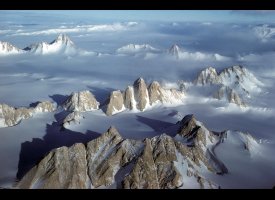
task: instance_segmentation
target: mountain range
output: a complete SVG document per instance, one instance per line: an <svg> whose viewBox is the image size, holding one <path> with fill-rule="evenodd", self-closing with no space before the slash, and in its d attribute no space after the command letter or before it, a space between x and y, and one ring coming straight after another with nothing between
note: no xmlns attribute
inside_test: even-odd
<svg viewBox="0 0 275 200"><path fill-rule="evenodd" d="M238 151L252 154L259 148L259 144L250 134L236 131L213 132L208 129L192 115L187 115L175 125L176 131L172 133L164 133L158 136L141 140L124 139L116 128L112 126L104 133L100 136L86 144L81 143L77 143L69 147L62 147L53 149L16 184L15 188L31 188L35 189L42 188L80 188L84 189L105 188L154 189L197 188L220 188L219 184L206 177L205 174L215 174L219 176L230 173L230 169L222 161L227 159L226 156L221 158L217 157L216 150L219 146L232 148L236 148L236 144L241 147ZM248 159L249 157L245 156L241 159Z"/></svg>
<svg viewBox="0 0 275 200"><path fill-rule="evenodd" d="M68 118L64 118L64 124L67 124L72 121L78 121L77 118L81 119L81 112L91 111L101 109L108 117L124 111L142 112L160 105L167 107L173 107L184 104L186 96L187 98L189 91L186 91L184 83L179 83L178 88L165 89L159 82L155 81L148 84L140 77L131 85L126 87L125 91L116 90L112 91L101 106L94 94L87 90L72 93L62 104L61 108L71 113ZM201 71L193 82L194 87L204 87L213 85L217 85L218 89L213 91L211 98L213 98L235 104L241 107L249 107L247 100L255 95L260 93L264 84L260 81L248 70L242 66L234 66L223 69L219 74L212 66ZM0 104L0 127L13 126L19 123L23 119L29 118L39 109L20 107L22 108L17 108L4 104ZM38 106L42 106L42 112L46 112L44 108L46 106L50 112L55 110L53 102L43 102Z"/></svg>

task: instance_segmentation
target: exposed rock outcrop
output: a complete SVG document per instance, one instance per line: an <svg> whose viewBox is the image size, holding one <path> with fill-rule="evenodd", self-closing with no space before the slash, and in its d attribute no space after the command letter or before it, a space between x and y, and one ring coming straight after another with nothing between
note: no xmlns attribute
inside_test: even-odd
<svg viewBox="0 0 275 200"><path fill-rule="evenodd" d="M115 114L124 110L125 110L124 102L124 98L122 93L120 93L122 92L118 90L116 91L111 92L111 93L107 101L106 110L106 114L109 116Z"/></svg>
<svg viewBox="0 0 275 200"><path fill-rule="evenodd" d="M72 123L80 123L80 119L84 118L84 116L82 116L81 112L75 111L70 113L64 118L63 122L63 126L65 127L71 124Z"/></svg>
<svg viewBox="0 0 275 200"><path fill-rule="evenodd" d="M139 189L171 189L180 187L183 184L181 175L175 166L173 162L177 161L176 150L174 142L172 138L164 134L163 135L155 137L151 139L145 139L145 147L142 154L138 159L132 171L129 175L125 177L123 184L124 188Z"/></svg>
<svg viewBox="0 0 275 200"><path fill-rule="evenodd" d="M136 108L136 102L134 98L134 91L133 86L128 86L125 91L124 94L124 103L125 107L129 109L130 110L132 110Z"/></svg>
<svg viewBox="0 0 275 200"><path fill-rule="evenodd" d="M135 100L137 103L136 105L138 110L142 111L146 109L145 108L149 106L149 96L146 83L145 82L142 78L140 78L135 81L133 86L134 88L134 94Z"/></svg>
<svg viewBox="0 0 275 200"><path fill-rule="evenodd" d="M37 112L51 112L55 111L56 107L52 102L48 101L44 101L42 102L38 102L34 109L36 113Z"/></svg>
<svg viewBox="0 0 275 200"><path fill-rule="evenodd" d="M213 156L212 147L218 142L220 138L211 131L208 130L201 122L197 121L193 115L186 115L179 123L180 127L178 131L178 135L175 136L175 139L181 142L175 143L179 151L188 158L188 160L193 162L193 165L200 167L202 162L209 170L218 174L228 173L226 167Z"/></svg>
<svg viewBox="0 0 275 200"><path fill-rule="evenodd" d="M6 104L0 104L0 127L4 127L13 126L19 123L23 119L27 119L31 117L36 113L43 112L53 112L56 108L56 106L52 103L48 101L43 101L45 102L38 102L35 107L25 108L26 107L15 108L10 106Z"/></svg>
<svg viewBox="0 0 275 200"><path fill-rule="evenodd" d="M6 42L0 41L0 56L3 55L9 55L23 53L24 51L14 46L8 42Z"/></svg>
<svg viewBox="0 0 275 200"><path fill-rule="evenodd" d="M170 104L174 105L182 103L184 96L185 96L183 91L181 91L174 89L163 89L157 81L154 81L149 85L148 90L150 102L150 106L151 105L158 102Z"/></svg>
<svg viewBox="0 0 275 200"><path fill-rule="evenodd" d="M179 57L180 51L181 51L179 46L177 44L173 44L175 45L172 45L168 51L168 53L174 56L178 59Z"/></svg>
<svg viewBox="0 0 275 200"><path fill-rule="evenodd" d="M223 69L220 73L217 73L215 69L211 67L205 69L200 72L194 82L195 85L207 85L212 84L221 85L218 91L213 94L214 98L221 99L227 99L230 103L234 103L240 106L245 106L244 99L250 98L251 94L258 93L260 92L263 85L251 72L242 66L237 65L227 68Z"/></svg>
<svg viewBox="0 0 275 200"><path fill-rule="evenodd" d="M201 71L197 77L194 82L197 85L214 84L219 84L220 82L219 77L217 73L215 68L211 67L209 67Z"/></svg>
<svg viewBox="0 0 275 200"><path fill-rule="evenodd" d="M244 102L234 90L227 86L223 86L212 96L215 98L220 100L224 99L231 103L233 103L243 107L246 107L246 104Z"/></svg>
<svg viewBox="0 0 275 200"><path fill-rule="evenodd" d="M89 178L87 172L87 168L86 149L84 145L79 143L69 147L61 147L56 149L52 151L36 166L29 171L23 178L19 183L17 187L24 189L35 189L39 188L44 189L49 189L76 188L83 189L89 187Z"/></svg>
<svg viewBox="0 0 275 200"><path fill-rule="evenodd" d="M82 144L76 144L70 147L62 147L53 150L47 155L20 180L16 187L19 188L121 188L143 189L188 188L188 184L192 183L192 187L203 188L217 188L218 186L205 178L201 173L203 169L208 169L210 173L215 173L220 174L227 173L227 169L219 159L215 155L211 149L216 145L218 145L223 133L215 134L207 129L203 124L195 119L193 115L188 115L177 123L179 130L175 138L164 134L151 138L147 138L142 141L136 140L123 139L114 127L110 127L106 133L84 145Z"/></svg>
<svg viewBox="0 0 275 200"><path fill-rule="evenodd" d="M83 112L95 110L99 108L99 103L91 92L87 90L84 91L76 92L74 92L72 93L65 102L63 102L62 106L65 110L72 111L76 111Z"/></svg>
<svg viewBox="0 0 275 200"><path fill-rule="evenodd" d="M112 115L116 113L120 112L126 109L133 110L143 111L157 103L160 103L168 105L177 105L183 103L184 96L184 91L180 91L175 89L163 89L157 81L153 81L148 87L143 79L139 78L134 82L133 86L128 86L123 93L119 91L115 91L111 93L109 98L106 102L105 111L107 115Z"/></svg>

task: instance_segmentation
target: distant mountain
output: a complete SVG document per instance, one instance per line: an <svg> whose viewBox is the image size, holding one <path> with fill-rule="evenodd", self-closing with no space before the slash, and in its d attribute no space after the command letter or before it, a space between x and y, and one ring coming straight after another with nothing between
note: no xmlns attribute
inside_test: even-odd
<svg viewBox="0 0 275 200"><path fill-rule="evenodd" d="M8 42L6 42L0 41L0 56L3 55L10 55L23 53L24 51L14 46Z"/></svg>
<svg viewBox="0 0 275 200"><path fill-rule="evenodd" d="M235 103L239 105L246 105L241 98L250 98L251 94L260 92L263 85L263 83L258 80L249 70L242 66L237 65L223 69L220 73L217 73L216 69L212 67L208 67L200 72L194 82L195 85L210 85L212 84L221 85L220 89L214 94L215 98L221 99L224 98L229 100L229 102Z"/></svg>
<svg viewBox="0 0 275 200"><path fill-rule="evenodd" d="M173 45L172 45L168 51L169 55L170 53L171 55L177 57L175 58L179 58L181 56L179 55L181 50L180 51L180 47L176 44L175 44Z"/></svg>
<svg viewBox="0 0 275 200"><path fill-rule="evenodd" d="M215 93L213 95L214 98L221 100L225 100L229 102L229 103L233 103L237 105L245 107L246 105L240 97L236 91L227 86L221 86L219 90Z"/></svg>
<svg viewBox="0 0 275 200"><path fill-rule="evenodd" d="M47 54L58 53L73 54L77 52L76 48L74 44L67 35L63 34L60 34L55 40L50 43L44 42L33 44L23 49L26 51L37 54Z"/></svg>
<svg viewBox="0 0 275 200"><path fill-rule="evenodd" d="M177 105L182 103L184 98L184 92L174 89L163 89L157 81L152 82L148 87L143 78L138 78L132 86L128 86L124 92L119 91L113 91L110 95L105 104L103 108L107 115L112 115L125 110L128 109L128 110L143 111L154 105L159 103L169 105Z"/></svg>
<svg viewBox="0 0 275 200"><path fill-rule="evenodd" d="M139 189L164 189L187 188L219 188L219 185L210 178L237 172L226 166L223 161L238 156L238 161L250 159L250 155L256 156L260 144L249 134L236 131L213 132L206 127L192 115L186 115L183 119L176 124L177 130L174 137L168 135L164 133L155 137L142 140L123 139L115 127L111 127L97 138L85 144L77 143L70 147L61 147L51 151L16 184L15 188L31 188L36 189L41 188L45 189L50 188L83 188L81 189L108 188ZM216 157L217 149L224 149L228 152L234 152L234 154L228 153L223 153L223 157ZM242 163L235 162L237 166Z"/></svg>
<svg viewBox="0 0 275 200"><path fill-rule="evenodd" d="M117 49L116 51L117 53L128 54L139 53L154 52L152 53L156 52L159 52L159 50L155 48L148 44L127 44L129 45L122 46L122 47Z"/></svg>

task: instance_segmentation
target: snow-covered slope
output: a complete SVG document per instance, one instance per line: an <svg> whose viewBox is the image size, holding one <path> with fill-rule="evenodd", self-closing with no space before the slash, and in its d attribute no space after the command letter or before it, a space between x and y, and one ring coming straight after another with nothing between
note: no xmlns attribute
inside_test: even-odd
<svg viewBox="0 0 275 200"><path fill-rule="evenodd" d="M0 41L0 56L9 55L19 54L24 52L24 51L18 48L7 42Z"/></svg>
<svg viewBox="0 0 275 200"><path fill-rule="evenodd" d="M226 85L236 90L241 93L246 93L250 94L253 93L257 93L261 91L261 87L265 85L257 79L250 71L242 66L236 65L238 66L233 66L225 69L220 72L219 75L219 82L224 85Z"/></svg>
<svg viewBox="0 0 275 200"><path fill-rule="evenodd" d="M35 54L50 54L57 53L74 54L78 51L77 50L74 44L67 35L63 34L60 34L55 40L50 43L43 42L39 43L33 44L23 49L25 50Z"/></svg>
<svg viewBox="0 0 275 200"><path fill-rule="evenodd" d="M246 105L243 101L235 91L236 90L234 90L227 86L221 86L219 90L215 93L214 93L213 97L220 100L224 100L230 102L228 103L233 103L239 106L245 107Z"/></svg>

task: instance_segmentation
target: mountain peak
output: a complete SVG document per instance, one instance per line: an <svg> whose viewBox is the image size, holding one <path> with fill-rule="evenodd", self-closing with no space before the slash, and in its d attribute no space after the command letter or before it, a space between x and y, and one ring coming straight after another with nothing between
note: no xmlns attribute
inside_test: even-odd
<svg viewBox="0 0 275 200"><path fill-rule="evenodd" d="M91 92L87 90L83 91L77 92L73 92L62 105L65 110L74 111L78 111L82 112L94 110L98 109L99 105L99 103Z"/></svg>
<svg viewBox="0 0 275 200"><path fill-rule="evenodd" d="M8 42L0 41L0 54L13 53L20 53L21 51L21 50L14 46L10 43Z"/></svg>
<svg viewBox="0 0 275 200"><path fill-rule="evenodd" d="M134 83L134 85L137 85L141 83L145 83L144 79L141 77L139 77Z"/></svg>
<svg viewBox="0 0 275 200"><path fill-rule="evenodd" d="M179 56L180 48L177 44L174 44L170 47L169 52L170 54L176 56L178 59Z"/></svg>
<svg viewBox="0 0 275 200"><path fill-rule="evenodd" d="M34 53L37 54L49 54L61 52L68 54L73 54L76 52L76 48L74 44L66 34L59 34L57 38L50 43L44 42L33 44L23 49L26 51L29 51Z"/></svg>
<svg viewBox="0 0 275 200"><path fill-rule="evenodd" d="M215 68L211 67L209 67L201 71L194 82L196 83L194 84L204 85L209 83L211 84L215 84L219 82L218 77L218 75Z"/></svg>
<svg viewBox="0 0 275 200"><path fill-rule="evenodd" d="M65 34L59 34L57 38L55 40L50 43L50 44L59 43L65 44L68 45L73 45L74 44L70 38Z"/></svg>
<svg viewBox="0 0 275 200"><path fill-rule="evenodd" d="M193 114L189 114L185 116L180 122L180 124L185 125L190 123L191 122L196 122L196 120Z"/></svg>

